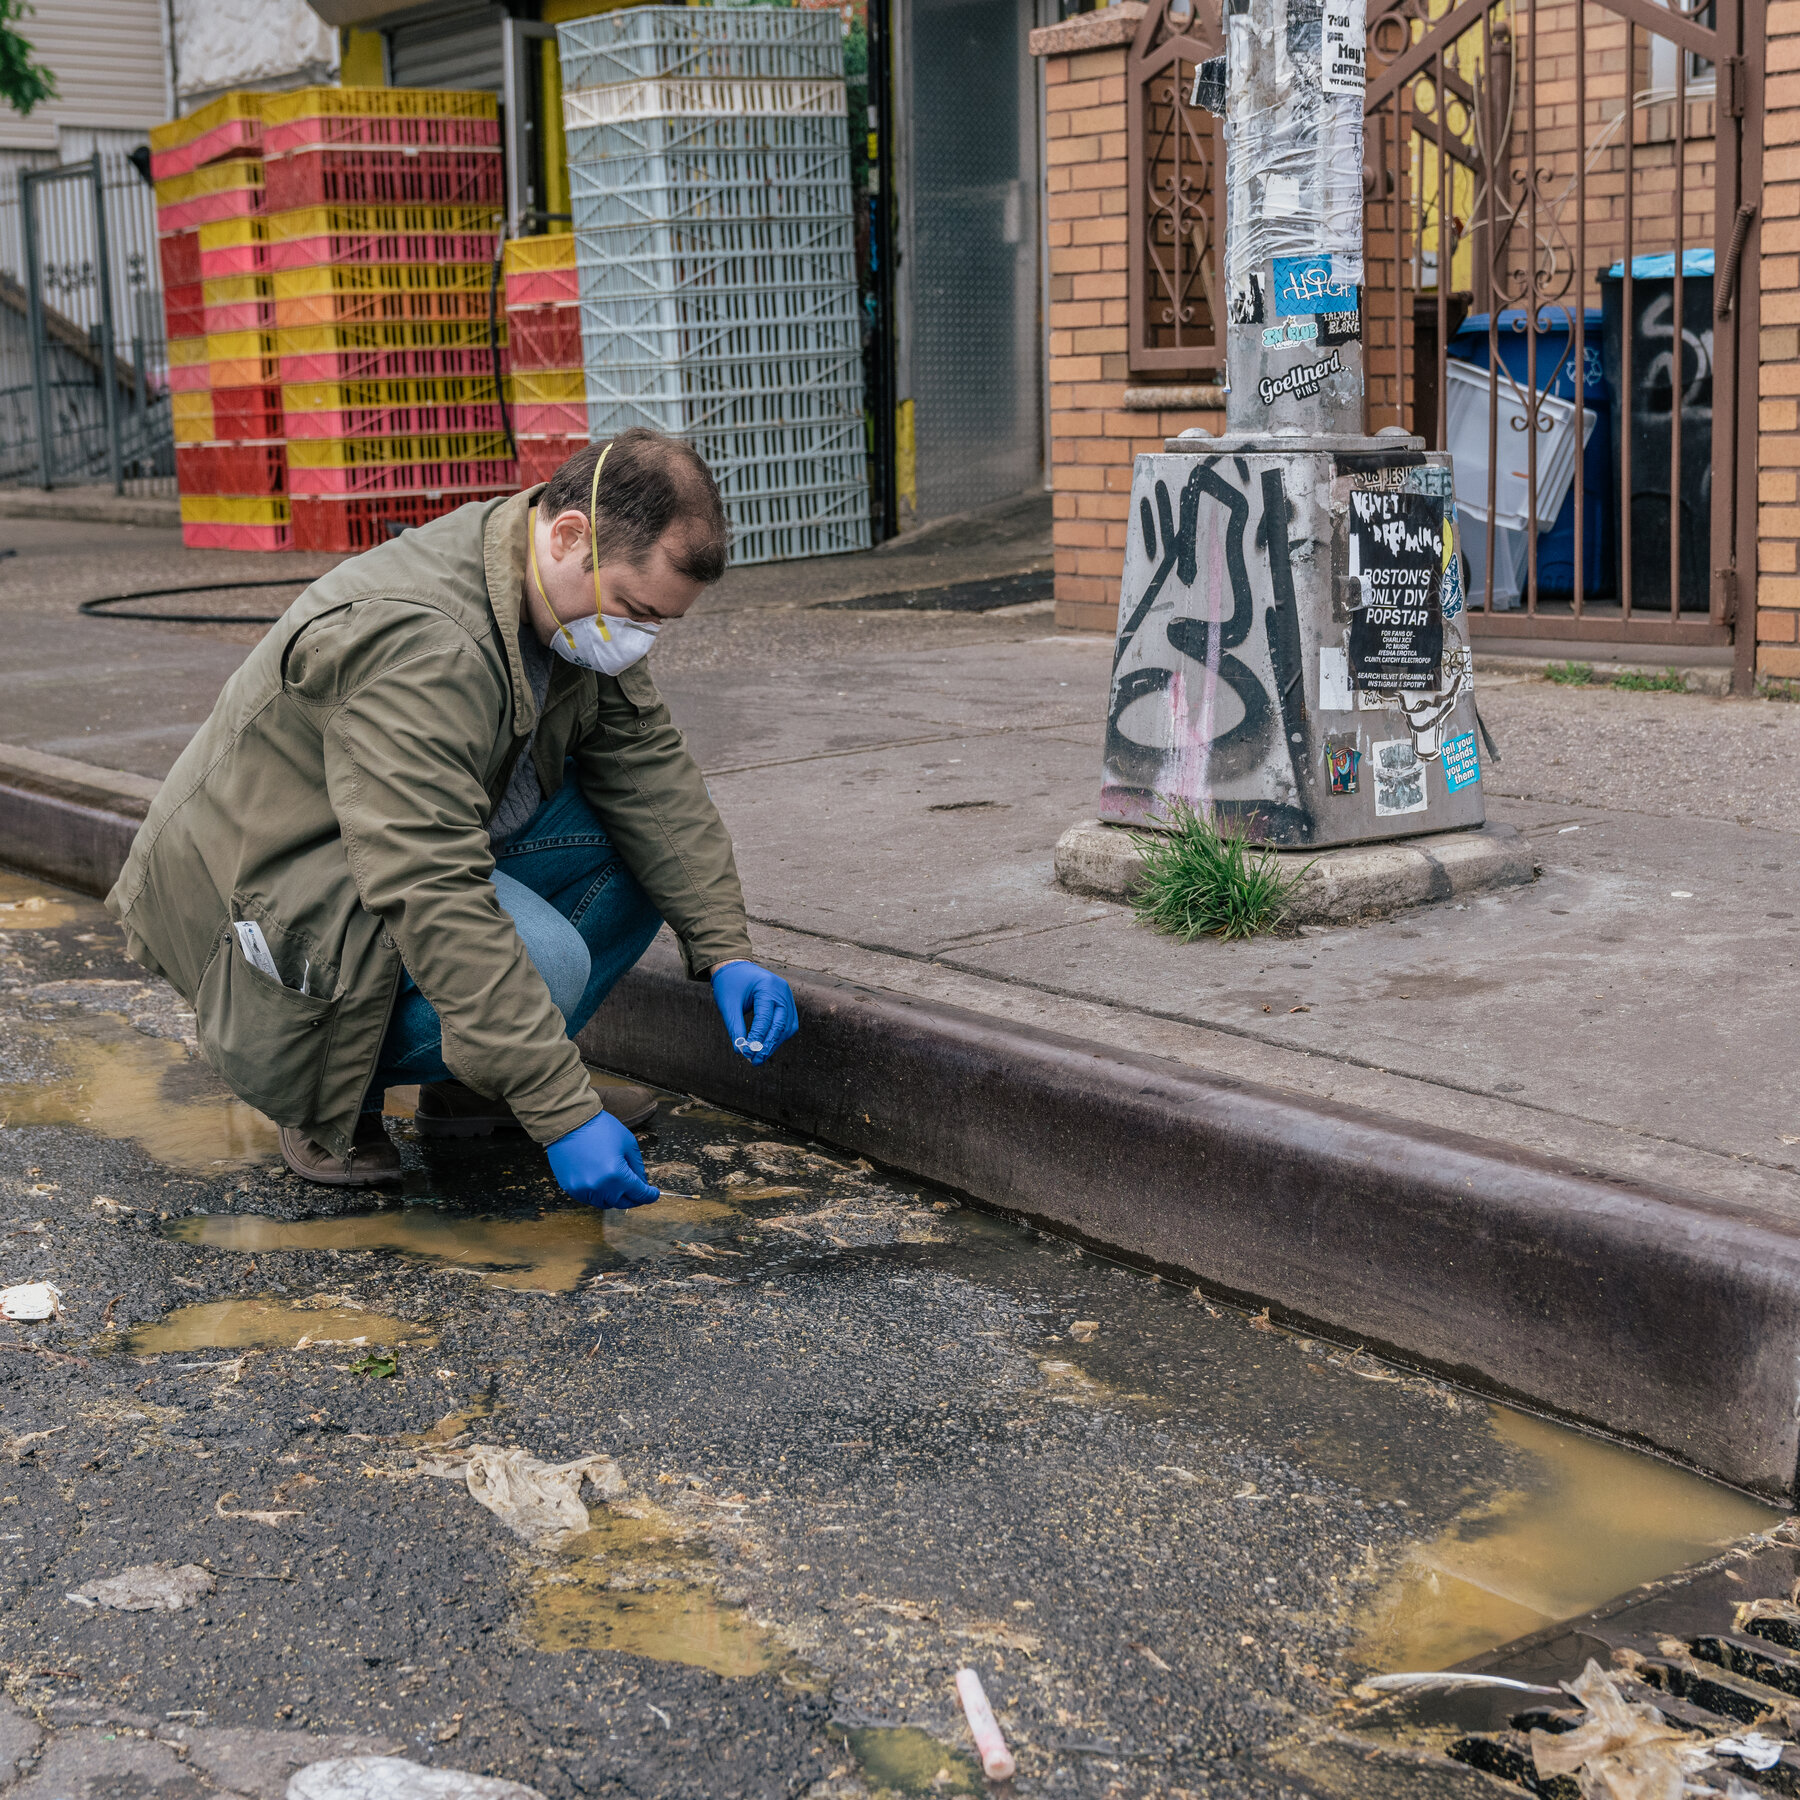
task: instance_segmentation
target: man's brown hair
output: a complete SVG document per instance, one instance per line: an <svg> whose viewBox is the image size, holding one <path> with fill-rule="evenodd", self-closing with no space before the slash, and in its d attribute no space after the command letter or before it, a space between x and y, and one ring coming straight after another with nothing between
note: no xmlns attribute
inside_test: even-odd
<svg viewBox="0 0 1800 1800"><path fill-rule="evenodd" d="M729 534L718 486L705 461L689 443L646 428L634 427L603 443L591 443L567 459L552 475L537 503L547 518L572 510L588 516L596 462L606 453L597 495L597 533L585 566L621 559L639 568L672 525L685 528L676 532L670 559L681 573L704 584L719 580L726 568Z"/></svg>

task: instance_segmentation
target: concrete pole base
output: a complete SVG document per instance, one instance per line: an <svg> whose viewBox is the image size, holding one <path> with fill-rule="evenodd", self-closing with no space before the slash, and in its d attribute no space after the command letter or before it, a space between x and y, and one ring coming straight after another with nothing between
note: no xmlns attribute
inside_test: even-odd
<svg viewBox="0 0 1800 1800"><path fill-rule="evenodd" d="M1531 847L1513 825L1489 823L1477 828L1437 833L1389 842L1320 849L1269 852L1284 871L1304 872L1286 920L1291 924L1341 924L1388 916L1410 907L1531 883L1536 873ZM1143 856L1137 842L1142 833L1089 819L1067 829L1055 847L1056 883L1068 892L1128 901L1142 880Z"/></svg>

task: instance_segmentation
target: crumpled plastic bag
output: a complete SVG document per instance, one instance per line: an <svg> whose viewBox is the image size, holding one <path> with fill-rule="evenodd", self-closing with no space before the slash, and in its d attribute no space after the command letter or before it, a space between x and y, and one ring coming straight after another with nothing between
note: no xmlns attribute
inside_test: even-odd
<svg viewBox="0 0 1800 1800"><path fill-rule="evenodd" d="M614 1458L597 1453L559 1465L547 1465L524 1450L478 1445L418 1457L416 1473L465 1480L469 1492L518 1536L536 1547L550 1547L589 1529L589 1514L578 1493L584 1478L606 1499L622 1494L626 1484Z"/></svg>
<svg viewBox="0 0 1800 1800"><path fill-rule="evenodd" d="M1714 1765L1703 1740L1670 1727L1652 1705L1627 1702L1612 1677L1590 1658L1581 1677L1566 1687L1587 1711L1587 1718L1572 1731L1558 1734L1535 1729L1530 1733L1534 1763L1539 1777L1575 1774L1585 1800L1681 1800L1690 1774Z"/></svg>
<svg viewBox="0 0 1800 1800"><path fill-rule="evenodd" d="M12 1285L0 1290L0 1317L18 1322L35 1322L61 1316L61 1291L48 1281Z"/></svg>
<svg viewBox="0 0 1800 1800"><path fill-rule="evenodd" d="M1750 1768L1761 1771L1773 1768L1781 1759L1784 1747L1783 1741L1755 1731L1745 1731L1709 1741L1708 1748L1715 1755L1731 1755L1741 1760Z"/></svg>
<svg viewBox="0 0 1800 1800"><path fill-rule="evenodd" d="M178 1611L215 1592L216 1580L208 1570L193 1564L175 1566L165 1563L131 1567L112 1577L98 1580L71 1591L67 1597L81 1603L128 1611L151 1610Z"/></svg>
<svg viewBox="0 0 1800 1800"><path fill-rule="evenodd" d="M398 1757L369 1755L330 1759L310 1764L292 1774L286 1789L286 1800L546 1800L539 1790L515 1782L450 1769L432 1768Z"/></svg>

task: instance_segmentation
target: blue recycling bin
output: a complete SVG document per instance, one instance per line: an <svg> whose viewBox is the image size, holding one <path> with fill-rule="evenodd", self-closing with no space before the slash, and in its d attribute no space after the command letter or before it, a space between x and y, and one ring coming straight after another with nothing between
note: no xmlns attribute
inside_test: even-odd
<svg viewBox="0 0 1800 1800"><path fill-rule="evenodd" d="M1603 310L1590 306L1584 311L1584 404L1595 411L1595 425L1584 452L1584 599L1616 593L1617 508L1610 448L1613 403L1602 354ZM1566 307L1540 307L1536 355L1538 390L1568 401L1575 399L1573 317ZM1573 483L1553 525L1538 538L1538 586L1542 596L1572 596L1575 586L1575 498ZM1528 312L1512 308L1497 315L1497 341L1501 366L1523 387L1528 377ZM1485 370L1489 365L1489 314L1469 315L1449 341L1446 356Z"/></svg>

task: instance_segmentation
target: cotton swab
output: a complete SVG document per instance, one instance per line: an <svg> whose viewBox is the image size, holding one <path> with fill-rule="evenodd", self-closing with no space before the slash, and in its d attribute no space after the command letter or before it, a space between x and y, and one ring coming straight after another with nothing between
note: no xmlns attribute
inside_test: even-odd
<svg viewBox="0 0 1800 1800"><path fill-rule="evenodd" d="M956 1673L955 1682L986 1776L996 1782L1011 1780L1016 1770L1015 1759L1007 1747L979 1677L973 1669L963 1668Z"/></svg>

